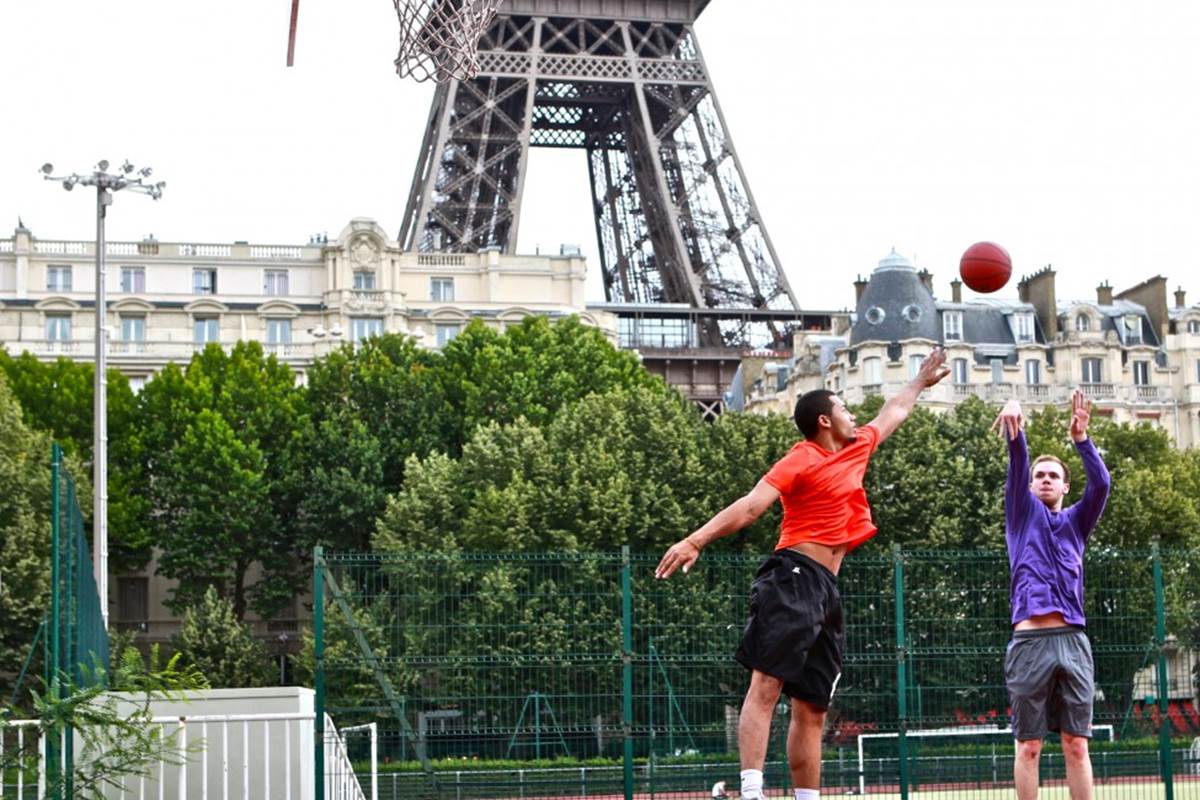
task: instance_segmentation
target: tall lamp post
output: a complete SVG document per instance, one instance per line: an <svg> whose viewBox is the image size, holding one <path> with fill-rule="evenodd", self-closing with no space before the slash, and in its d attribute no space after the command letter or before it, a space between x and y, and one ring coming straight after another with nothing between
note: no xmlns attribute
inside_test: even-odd
<svg viewBox="0 0 1200 800"><path fill-rule="evenodd" d="M112 204L114 192L127 189L147 194L155 200L160 199L165 182L147 183L152 171L149 167L138 169L127 160L116 173L108 173L109 162L101 159L90 174L53 175L53 164L43 164L41 171L45 179L62 183L64 190L71 191L76 185L94 186L96 191L95 299L94 390L94 443L93 466L94 499L93 520L93 548L94 576L104 624L107 630L109 620L108 603L107 439L106 356L107 347L106 302L106 253L105 230L106 207Z"/></svg>

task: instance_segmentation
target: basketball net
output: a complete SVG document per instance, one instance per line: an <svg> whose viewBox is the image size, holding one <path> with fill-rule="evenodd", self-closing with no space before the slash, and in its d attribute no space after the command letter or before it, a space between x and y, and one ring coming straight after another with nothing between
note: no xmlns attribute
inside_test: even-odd
<svg viewBox="0 0 1200 800"><path fill-rule="evenodd" d="M395 64L398 75L421 81L431 80L443 82L453 79L468 80L478 73L478 41L491 23L502 0L393 0L400 24L399 49Z"/></svg>

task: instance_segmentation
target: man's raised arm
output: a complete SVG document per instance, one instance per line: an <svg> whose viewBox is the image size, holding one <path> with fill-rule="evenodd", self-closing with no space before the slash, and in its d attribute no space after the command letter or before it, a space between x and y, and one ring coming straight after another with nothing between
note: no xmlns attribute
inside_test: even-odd
<svg viewBox="0 0 1200 800"><path fill-rule="evenodd" d="M1010 399L1005 405L992 425L991 430L1005 437L1008 445L1009 457L1005 495L1005 514L1011 522L1023 515L1023 511L1034 501L1030 487L1030 459L1023 427L1025 422L1020 403L1015 399Z"/></svg>
<svg viewBox="0 0 1200 800"><path fill-rule="evenodd" d="M1070 425L1070 435L1081 458L1087 481L1083 494L1078 504L1077 520L1084 537L1088 536L1099 520L1105 506L1111 486L1111 477L1098 451L1088 435L1088 428L1090 421L1091 402L1085 398L1080 390L1076 389L1072 396L1072 417Z"/></svg>
<svg viewBox="0 0 1200 800"><path fill-rule="evenodd" d="M949 374L949 369L944 368L946 354L944 348L937 348L923 359L916 375L900 392L886 401L876 417L869 424L879 431L879 444L889 437L904 421L911 412L921 392L926 388L933 386Z"/></svg>

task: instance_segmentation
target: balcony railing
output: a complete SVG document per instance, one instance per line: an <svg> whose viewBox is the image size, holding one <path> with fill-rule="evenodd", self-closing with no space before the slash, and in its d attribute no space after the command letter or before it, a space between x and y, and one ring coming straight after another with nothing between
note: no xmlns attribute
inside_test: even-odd
<svg viewBox="0 0 1200 800"><path fill-rule="evenodd" d="M208 343L188 341L109 341L108 354L118 360L133 358L145 359L149 361L162 360L189 361L194 353L203 350ZM93 340L83 340L31 340L9 341L4 344L12 352L26 351L38 356L55 356L64 355L82 359L94 358ZM337 346L340 342L319 341L314 342L262 344L264 352L288 359L311 359ZM236 342L224 341L219 344L228 352Z"/></svg>
<svg viewBox="0 0 1200 800"><path fill-rule="evenodd" d="M1084 395L1090 399L1103 400L1108 400L1115 399L1116 395L1114 384L1108 383L1093 382L1081 384L1081 389Z"/></svg>

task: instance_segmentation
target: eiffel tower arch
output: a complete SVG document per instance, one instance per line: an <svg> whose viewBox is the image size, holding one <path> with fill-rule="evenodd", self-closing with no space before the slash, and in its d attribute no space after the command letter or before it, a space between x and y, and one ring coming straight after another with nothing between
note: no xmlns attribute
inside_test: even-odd
<svg viewBox="0 0 1200 800"><path fill-rule="evenodd" d="M480 42L480 71L474 79L440 84L434 96L399 235L405 250L470 253L490 246L510 254L515 252L530 147L577 148L586 150L601 269L608 303L636 305L683 304L694 309L797 310L798 306L754 200L718 102L693 26L709 0L507 0ZM731 328L719 320L701 324L693 346L733 345Z"/></svg>

